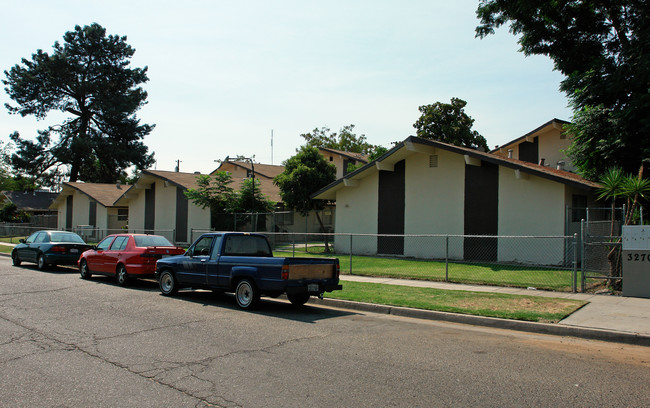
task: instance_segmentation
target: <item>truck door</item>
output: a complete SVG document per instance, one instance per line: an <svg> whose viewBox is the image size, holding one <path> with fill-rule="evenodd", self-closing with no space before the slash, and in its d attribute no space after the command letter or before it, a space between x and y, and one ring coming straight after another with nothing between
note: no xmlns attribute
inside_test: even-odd
<svg viewBox="0 0 650 408"><path fill-rule="evenodd" d="M183 267L177 273L177 277L181 283L204 285L207 283L206 277L207 267L214 239L214 236L210 235L201 237L188 251L188 256L183 261Z"/></svg>

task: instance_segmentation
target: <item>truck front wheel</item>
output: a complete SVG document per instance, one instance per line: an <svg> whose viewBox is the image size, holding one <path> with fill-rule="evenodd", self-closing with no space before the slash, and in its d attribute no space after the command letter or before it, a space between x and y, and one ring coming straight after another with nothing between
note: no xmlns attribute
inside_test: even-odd
<svg viewBox="0 0 650 408"><path fill-rule="evenodd" d="M159 278L159 287L162 295L169 296L176 294L178 291L178 284L173 273L168 270L164 270L161 274Z"/></svg>
<svg viewBox="0 0 650 408"><path fill-rule="evenodd" d="M295 306L301 306L305 304L309 299L310 295L306 293L300 293L296 294L291 294L287 295L289 301Z"/></svg>
<svg viewBox="0 0 650 408"><path fill-rule="evenodd" d="M236 301L239 307L243 309L251 309L255 307L259 301L260 297L260 292L252 281L248 279L243 279L238 283L236 287L235 294Z"/></svg>

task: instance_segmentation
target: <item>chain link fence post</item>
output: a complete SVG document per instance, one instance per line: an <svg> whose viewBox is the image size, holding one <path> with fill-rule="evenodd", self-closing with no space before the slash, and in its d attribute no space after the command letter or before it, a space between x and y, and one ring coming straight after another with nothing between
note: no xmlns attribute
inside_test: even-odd
<svg viewBox="0 0 650 408"><path fill-rule="evenodd" d="M449 282L448 270L449 272L449 237L448 235L444 238L446 238L445 251L445 282Z"/></svg>
<svg viewBox="0 0 650 408"><path fill-rule="evenodd" d="M574 233L573 240L573 279L572 292L575 293L577 292L577 266L578 242L577 233Z"/></svg>
<svg viewBox="0 0 650 408"><path fill-rule="evenodd" d="M349 257L349 274L351 275L353 274L352 269L352 264L353 238L353 234L350 234L350 245L349 250L350 248Z"/></svg>
<svg viewBox="0 0 650 408"><path fill-rule="evenodd" d="M585 220L581 218L581 293L585 293L586 288L585 287L586 284L585 279L585 266L586 262L585 255L585 238L586 240L585 233Z"/></svg>

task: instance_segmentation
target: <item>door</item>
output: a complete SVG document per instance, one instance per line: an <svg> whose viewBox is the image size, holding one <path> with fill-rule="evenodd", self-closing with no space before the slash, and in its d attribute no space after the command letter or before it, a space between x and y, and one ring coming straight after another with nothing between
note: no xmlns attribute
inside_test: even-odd
<svg viewBox="0 0 650 408"><path fill-rule="evenodd" d="M389 234L404 235L405 209L405 161L403 160L394 165L394 171L379 171L378 212L378 234ZM404 254L404 236L379 236L377 243L377 252L380 254Z"/></svg>
<svg viewBox="0 0 650 408"><path fill-rule="evenodd" d="M206 276L207 270L207 265L210 257L214 236L210 235L201 237L197 242L188 249L187 255L183 262L183 267L178 270L176 276L179 282L185 284L190 284L205 285L207 282Z"/></svg>
<svg viewBox="0 0 650 408"><path fill-rule="evenodd" d="M115 237L113 236L108 236L101 241L97 246L95 250L87 254L85 257L89 269L93 272L100 272L104 273L106 271L104 266L105 260L104 261L105 254L112 242Z"/></svg>
<svg viewBox="0 0 650 408"><path fill-rule="evenodd" d="M220 262L222 254L220 252L222 245L223 236L219 235L215 237L215 241L211 255L207 265L207 282L209 286L227 288L230 282L230 268L225 266Z"/></svg>
<svg viewBox="0 0 650 408"><path fill-rule="evenodd" d="M129 236L117 236L112 243L109 248L109 249L104 252L103 260L103 264L102 269L107 273L117 272L117 264L122 256L128 242Z"/></svg>

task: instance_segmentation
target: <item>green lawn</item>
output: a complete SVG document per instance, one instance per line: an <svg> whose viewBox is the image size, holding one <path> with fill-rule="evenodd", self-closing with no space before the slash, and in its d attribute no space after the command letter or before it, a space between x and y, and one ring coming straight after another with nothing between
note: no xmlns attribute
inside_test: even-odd
<svg viewBox="0 0 650 408"><path fill-rule="evenodd" d="M583 306L588 302L577 300L517 295L449 290L392 285L344 281L343 290L326 293L324 297L370 303L448 312L538 322L557 322Z"/></svg>
<svg viewBox="0 0 650 408"><path fill-rule="evenodd" d="M572 270L565 269L539 268L534 267L478 263L460 263L448 262L448 273L444 261L405 259L352 255L352 269L350 273L350 256L346 254L339 254L305 253L304 248L296 249L295 256L300 257L338 257L342 274L351 274L355 275L439 281L444 281L447 273L450 282L519 287L534 287L538 289L561 291L570 291L572 287ZM275 251L275 256L292 256L292 251Z"/></svg>

